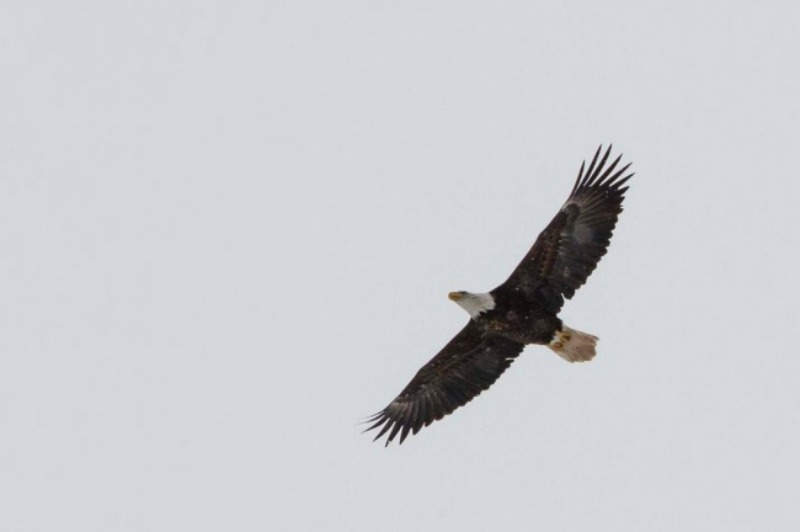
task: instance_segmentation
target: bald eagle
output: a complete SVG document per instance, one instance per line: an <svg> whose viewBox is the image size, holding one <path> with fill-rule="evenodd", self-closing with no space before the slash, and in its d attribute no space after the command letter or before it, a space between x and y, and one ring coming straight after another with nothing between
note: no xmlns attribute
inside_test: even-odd
<svg viewBox="0 0 800 532"><path fill-rule="evenodd" d="M623 186L634 174L625 175L631 163L617 169L621 155L606 167L611 150L611 145L600 158L601 145L587 168L582 164L570 196L507 280L488 293L450 292L449 297L469 313L470 321L445 347L420 369L403 391L384 409L365 421L372 424L365 431L381 428L373 440L388 434L386 446L399 434L401 445L407 436L453 412L490 387L511 364L527 344L543 344L569 362L589 362L595 355L596 336L567 327L557 316L566 299L571 299L579 287L583 285L607 250L628 187Z"/></svg>

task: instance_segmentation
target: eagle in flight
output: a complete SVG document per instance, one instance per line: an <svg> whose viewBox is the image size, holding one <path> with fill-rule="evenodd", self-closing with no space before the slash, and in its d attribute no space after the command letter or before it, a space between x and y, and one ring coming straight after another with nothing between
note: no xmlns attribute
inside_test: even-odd
<svg viewBox="0 0 800 532"><path fill-rule="evenodd" d="M567 327L557 316L566 299L571 299L579 287L583 285L607 250L628 187L624 185L634 173L626 174L630 163L617 169L621 155L607 166L611 145L601 157L601 145L587 168L582 164L570 196L507 280L489 293L451 292L448 297L470 313L470 321L445 347L420 369L403 391L385 408L367 420L371 425L365 431L379 429L375 441L388 433L386 446L399 435L399 442L464 405L492 385L528 344L544 344L568 362L590 361L595 355L596 336Z"/></svg>

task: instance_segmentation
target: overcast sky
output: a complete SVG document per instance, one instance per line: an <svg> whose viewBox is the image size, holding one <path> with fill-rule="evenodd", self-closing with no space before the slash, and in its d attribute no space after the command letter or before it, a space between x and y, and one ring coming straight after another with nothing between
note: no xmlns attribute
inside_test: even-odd
<svg viewBox="0 0 800 532"><path fill-rule="evenodd" d="M794 531L800 529L798 235L800 116L800 9L792 2L535 3L531 2L8 2L0 5L0 529L9 531L518 530L750 530ZM488 393L398 446L373 443L357 422L384 407L465 322L468 315L445 297L450 290L487 291L503 281L566 198L582 160L610 141L636 171L609 253L561 315L567 324L601 337L595 361L571 366L543 347L530 346Z"/></svg>

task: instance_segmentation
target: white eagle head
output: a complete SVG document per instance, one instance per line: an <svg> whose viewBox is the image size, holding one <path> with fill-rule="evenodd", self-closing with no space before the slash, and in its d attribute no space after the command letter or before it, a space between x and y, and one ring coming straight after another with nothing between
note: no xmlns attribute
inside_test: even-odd
<svg viewBox="0 0 800 532"><path fill-rule="evenodd" d="M472 293L464 291L450 292L448 297L457 303L469 313L470 317L474 319L484 312L495 308L495 303L494 299L490 293Z"/></svg>

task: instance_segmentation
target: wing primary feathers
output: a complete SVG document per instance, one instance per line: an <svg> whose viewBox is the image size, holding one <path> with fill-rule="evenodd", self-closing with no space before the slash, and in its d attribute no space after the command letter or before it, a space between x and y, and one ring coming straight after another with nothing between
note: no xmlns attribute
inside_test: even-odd
<svg viewBox="0 0 800 532"><path fill-rule="evenodd" d="M411 430L412 426L410 422L408 422L404 424L400 435L399 444L402 444L408 435L410 430Z"/></svg>
<svg viewBox="0 0 800 532"><path fill-rule="evenodd" d="M591 177L594 171L595 165L596 163L602 148L602 145L598 147L598 148L586 173L585 179L586 179L583 185L584 187L588 185L591 181Z"/></svg>
<svg viewBox="0 0 800 532"><path fill-rule="evenodd" d="M385 422L384 412L382 411L367 419L364 423L375 423L363 430L362 433L367 432L376 428Z"/></svg>
<svg viewBox="0 0 800 532"><path fill-rule="evenodd" d="M413 404L409 404L405 414L405 418L402 422L402 430L400 434L400 443L402 443L405 439L413 425L414 421L414 412L416 403L411 403Z"/></svg>
<svg viewBox="0 0 800 532"><path fill-rule="evenodd" d="M571 193L572 194L576 193L575 192L578 188L580 184L582 179L586 161L582 161L578 176L577 177Z"/></svg>
<svg viewBox="0 0 800 532"><path fill-rule="evenodd" d="M609 179L609 183L614 183L617 178L625 173L632 163L629 163L624 166L615 174ZM625 179L615 183L616 187L622 184L635 174L632 173L624 178Z"/></svg>
<svg viewBox="0 0 800 532"><path fill-rule="evenodd" d="M386 442L385 445L386 446L393 441L399 431L403 426L403 424L401 421L397 420L398 421L393 421L394 425L391 432L388 437Z"/></svg>
<svg viewBox="0 0 800 532"><path fill-rule="evenodd" d="M375 441L385 434L391 427L393 423L393 421L387 417L382 420L382 422L386 422L379 432L372 441Z"/></svg>
<svg viewBox="0 0 800 532"><path fill-rule="evenodd" d="M612 173L614 169L622 158L622 154L620 154L612 163L599 179L598 184L603 184L608 176Z"/></svg>
<svg viewBox="0 0 800 532"><path fill-rule="evenodd" d="M606 162L610 154L611 146L607 149L599 163L592 173L590 171L586 181L584 184L584 189L595 185L600 185L598 178L603 169ZM598 154L602 149L602 144L598 149Z"/></svg>

